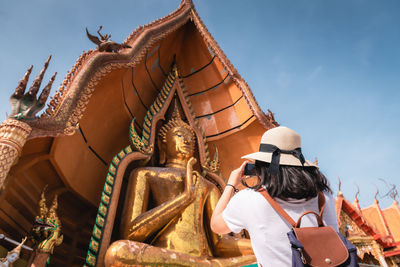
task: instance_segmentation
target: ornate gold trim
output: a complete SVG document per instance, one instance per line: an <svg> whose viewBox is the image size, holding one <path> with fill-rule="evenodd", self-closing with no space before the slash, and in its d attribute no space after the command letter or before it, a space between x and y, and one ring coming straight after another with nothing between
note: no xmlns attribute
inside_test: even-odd
<svg viewBox="0 0 400 267"><path fill-rule="evenodd" d="M8 118L0 124L0 189L3 188L5 181L11 167L16 161L21 154L24 145L32 129L27 123L13 119Z"/></svg>

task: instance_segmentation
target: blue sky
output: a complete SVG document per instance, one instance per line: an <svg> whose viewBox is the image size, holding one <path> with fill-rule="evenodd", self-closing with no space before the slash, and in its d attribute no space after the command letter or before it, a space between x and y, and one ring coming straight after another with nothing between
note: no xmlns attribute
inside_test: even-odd
<svg viewBox="0 0 400 267"><path fill-rule="evenodd" d="M263 110L272 109L278 122L295 130L302 135L304 155L311 160L318 156L320 168L331 181L332 188L337 193L337 177L341 177L344 196L353 201L357 184L360 188L360 205L365 207L371 204L377 187L382 195L388 191L381 178L400 187L399 165L400 132L400 16L400 1L379 1L343 0L333 1L311 0L242 1L236 0L226 1L194 0L196 9L212 34L234 65L249 84ZM0 1L0 25L3 36L0 46L2 53L0 60L0 118L4 119L9 109L8 99L28 67L34 64L33 77L38 73L48 55L52 54L53 58L45 78L46 83L53 72L58 71L58 76L53 86L54 91L82 52L94 47L85 34L85 26L94 33L99 25L103 25L103 33L111 33L114 41L122 41L139 25L148 23L173 11L179 4L179 0L113 1L87 1L21 0L17 1ZM391 198L379 198L382 208L391 205Z"/></svg>

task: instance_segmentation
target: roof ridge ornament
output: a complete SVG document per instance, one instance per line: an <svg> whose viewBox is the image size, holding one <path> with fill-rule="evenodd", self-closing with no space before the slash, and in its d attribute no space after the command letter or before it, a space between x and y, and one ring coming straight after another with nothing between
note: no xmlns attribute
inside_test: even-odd
<svg viewBox="0 0 400 267"><path fill-rule="evenodd" d="M360 193L360 189L358 185L356 183L357 191L355 195L355 199L358 203L358 197Z"/></svg>
<svg viewBox="0 0 400 267"><path fill-rule="evenodd" d="M382 197L389 197L393 199L393 201L397 202L397 200L396 199L398 195L398 191L395 184L390 184L385 180L381 178L378 179L382 181L386 184L385 185L389 188L388 192Z"/></svg>
<svg viewBox="0 0 400 267"><path fill-rule="evenodd" d="M343 197L343 194L341 190L341 181L339 176L337 177L338 179L338 197Z"/></svg>
<svg viewBox="0 0 400 267"><path fill-rule="evenodd" d="M100 52L110 52L119 53L120 50L124 48L130 48L132 47L124 43L123 44L117 43L111 40L111 34L105 34L103 35L99 32L102 30L102 26L99 26L99 28L97 32L100 38L94 35L90 34L86 26L86 32L88 39L97 45L97 50Z"/></svg>
<svg viewBox="0 0 400 267"><path fill-rule="evenodd" d="M42 82L45 73L48 67L49 63L51 59L51 54L47 59L42 69L38 75L33 82L28 92L25 93L26 88L33 66L30 66L26 73L20 81L13 95L10 97L11 113L8 117L20 120L31 120L36 119L36 115L44 106L50 93L51 88L57 74L57 72L54 73L49 82L42 91L42 92L38 98L36 97Z"/></svg>
<svg viewBox="0 0 400 267"><path fill-rule="evenodd" d="M188 5L192 7L194 7L194 4L192 0L181 0L180 6L184 5Z"/></svg>
<svg viewBox="0 0 400 267"><path fill-rule="evenodd" d="M374 198L374 203L379 204L379 202L377 198L378 195L379 197L379 189L375 184L376 190L376 192Z"/></svg>

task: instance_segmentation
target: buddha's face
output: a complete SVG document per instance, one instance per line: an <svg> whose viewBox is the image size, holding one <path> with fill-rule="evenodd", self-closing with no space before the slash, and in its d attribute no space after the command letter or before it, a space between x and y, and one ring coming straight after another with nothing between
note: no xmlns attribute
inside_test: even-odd
<svg viewBox="0 0 400 267"><path fill-rule="evenodd" d="M178 126L170 129L166 134L166 151L168 159L176 159L187 160L193 156L194 146L193 140L193 136L192 132L188 129L182 126Z"/></svg>

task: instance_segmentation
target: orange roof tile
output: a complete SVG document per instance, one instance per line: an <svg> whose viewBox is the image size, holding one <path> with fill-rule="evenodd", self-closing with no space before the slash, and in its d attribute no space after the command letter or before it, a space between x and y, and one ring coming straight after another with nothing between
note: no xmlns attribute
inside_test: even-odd
<svg viewBox="0 0 400 267"><path fill-rule="evenodd" d="M391 233L394 240L392 241L396 242L400 242L400 210L397 201L394 201L392 205L386 209L382 210L382 212L387 223L387 225Z"/></svg>
<svg viewBox="0 0 400 267"><path fill-rule="evenodd" d="M375 231L381 235L383 237L387 237L391 236L389 229L388 230L387 225L381 209L380 209L378 200L375 197L374 203L370 206L366 208L362 209L362 214L366 220L369 225L373 227Z"/></svg>
<svg viewBox="0 0 400 267"><path fill-rule="evenodd" d="M336 199L335 204L337 213L338 223L340 227L340 214L343 210L358 226L363 231L368 235L373 237L379 244L386 248L394 247L394 244L383 238L382 235L369 225L363 213L360 212L360 210L344 198L342 194L339 194Z"/></svg>

